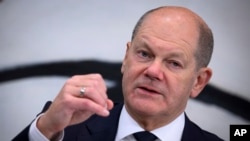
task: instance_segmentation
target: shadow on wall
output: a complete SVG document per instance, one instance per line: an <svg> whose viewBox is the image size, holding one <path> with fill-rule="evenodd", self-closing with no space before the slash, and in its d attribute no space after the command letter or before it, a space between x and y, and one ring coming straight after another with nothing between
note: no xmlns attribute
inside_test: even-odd
<svg viewBox="0 0 250 141"><path fill-rule="evenodd" d="M108 94L111 100L119 102L119 101L123 101L121 82L122 75L120 72L121 62L114 63L108 62L104 62L93 60L84 60L82 61L67 61L53 62L41 64L37 64L24 66L20 66L10 69L0 70L0 83L3 83L7 81L24 78L38 76L71 76L79 74L100 73L105 79L110 81L115 82L115 86L108 89ZM237 97L237 94L232 94L221 90L210 84L208 84L201 93L195 100L198 100L202 102L210 104L214 104L228 111L249 121L250 121L250 115L249 111L250 107L250 103L244 99Z"/></svg>

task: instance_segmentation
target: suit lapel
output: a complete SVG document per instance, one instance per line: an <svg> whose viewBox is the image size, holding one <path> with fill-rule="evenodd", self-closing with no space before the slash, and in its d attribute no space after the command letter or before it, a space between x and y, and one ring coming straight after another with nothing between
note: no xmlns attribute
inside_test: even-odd
<svg viewBox="0 0 250 141"><path fill-rule="evenodd" d="M205 139L202 136L202 130L194 123L188 118L186 114L185 115L185 124L183 133L181 141L192 141Z"/></svg>
<svg viewBox="0 0 250 141"><path fill-rule="evenodd" d="M86 122L86 126L87 134L83 134L79 134L78 139L78 141L88 140L92 141L109 140L114 140L116 136L119 119L121 111L123 104L116 104L114 108L110 111L110 115L107 117L94 116L87 121ZM86 131L84 132L86 133Z"/></svg>

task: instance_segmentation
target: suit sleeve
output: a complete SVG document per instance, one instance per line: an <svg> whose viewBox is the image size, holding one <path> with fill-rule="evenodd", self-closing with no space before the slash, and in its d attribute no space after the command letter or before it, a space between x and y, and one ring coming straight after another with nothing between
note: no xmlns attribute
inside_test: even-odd
<svg viewBox="0 0 250 141"><path fill-rule="evenodd" d="M26 128L22 130L19 134L12 139L12 141L29 141L29 132L30 126L31 124L29 124ZM47 102L43 108L42 112L41 112L37 115L41 115L39 114L43 113L48 109L52 102L50 101L48 102ZM30 122L32 123L34 121Z"/></svg>

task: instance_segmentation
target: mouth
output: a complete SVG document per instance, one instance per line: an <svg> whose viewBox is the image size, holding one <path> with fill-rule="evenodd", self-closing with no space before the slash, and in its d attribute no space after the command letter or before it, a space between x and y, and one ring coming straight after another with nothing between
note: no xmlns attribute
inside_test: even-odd
<svg viewBox="0 0 250 141"><path fill-rule="evenodd" d="M152 94L150 95L155 94L160 94L160 92L154 88L153 87L145 86L139 86L138 89L144 94Z"/></svg>

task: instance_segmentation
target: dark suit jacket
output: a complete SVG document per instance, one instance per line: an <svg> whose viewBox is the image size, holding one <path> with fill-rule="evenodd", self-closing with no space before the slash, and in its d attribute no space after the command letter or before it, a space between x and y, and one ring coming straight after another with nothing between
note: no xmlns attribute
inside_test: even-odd
<svg viewBox="0 0 250 141"><path fill-rule="evenodd" d="M93 116L86 121L82 123L76 125L70 126L65 129L65 132L64 141L114 141L116 135L118 124L119 118L123 104L115 104L115 107L111 110L110 115L111 116L107 117ZM182 141L220 141L223 140L219 138L215 135L203 130L191 121L190 121L186 115L185 116L185 124L183 133L182 137ZM31 126L28 126L12 140L15 141L28 141L28 137L29 127ZM42 112L46 111L51 103L52 102L47 102Z"/></svg>

